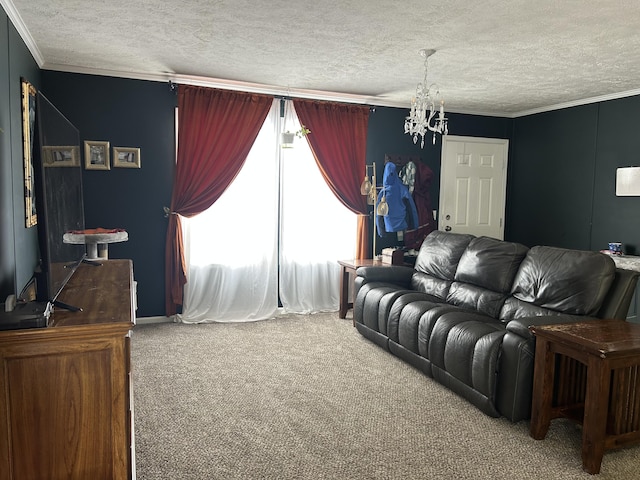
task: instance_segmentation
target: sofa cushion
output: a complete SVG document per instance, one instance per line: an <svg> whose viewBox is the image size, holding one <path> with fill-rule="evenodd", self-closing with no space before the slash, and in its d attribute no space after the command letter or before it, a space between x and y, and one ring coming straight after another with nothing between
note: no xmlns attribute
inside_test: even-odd
<svg viewBox="0 0 640 480"><path fill-rule="evenodd" d="M365 309L367 306L367 298L369 293L373 290L383 287L388 289L388 291L399 288L391 284L387 284L382 282L371 282L359 286L355 295L353 313L354 319L354 323L361 323L373 328L377 331L377 304L369 307L369 311L365 314ZM371 321L371 317L375 317L375 324L368 325ZM369 299L369 303L373 304L373 298ZM361 279L358 276L356 283ZM376 301L379 302L380 294Z"/></svg>
<svg viewBox="0 0 640 480"><path fill-rule="evenodd" d="M507 294L493 291L475 285L458 282L453 282L446 300L447 303L455 305L464 309L473 310L497 319L500 315L501 309L507 297Z"/></svg>
<svg viewBox="0 0 640 480"><path fill-rule="evenodd" d="M588 315L596 315L615 276L615 264L611 258L598 252L573 250L544 246L537 246L531 248L522 262L514 282L511 292L515 298L543 308L569 314Z"/></svg>
<svg viewBox="0 0 640 480"><path fill-rule="evenodd" d="M477 237L471 241L462 256L455 274L455 280L450 287L446 302L468 309L472 309L495 318L499 316L501 308L509 292L518 269L528 250L525 246L517 243L501 241L490 237Z"/></svg>
<svg viewBox="0 0 640 480"><path fill-rule="evenodd" d="M544 316L562 315L564 313L561 312L542 307L520 300L514 297L509 297L503 305L499 315L500 320L505 323L514 319L535 317Z"/></svg>
<svg viewBox="0 0 640 480"><path fill-rule="evenodd" d="M488 237L477 237L470 242L459 261L454 281L468 283L497 292L509 293L515 277L522 262L528 251L527 247L518 243L503 241Z"/></svg>
<svg viewBox="0 0 640 480"><path fill-rule="evenodd" d="M433 231L424 239L414 266L415 271L411 280L411 288L415 290L433 295L444 300L448 292L451 283L454 279L459 260L474 236L465 234L460 234L438 231Z"/></svg>
<svg viewBox="0 0 640 480"><path fill-rule="evenodd" d="M448 280L453 280L460 258L471 241L475 238L473 235L452 233L439 231L433 231L426 237L421 246L414 269L418 272L426 273L437 278Z"/></svg>
<svg viewBox="0 0 640 480"><path fill-rule="evenodd" d="M495 403L497 376L497 367L502 339L506 332L503 325L485 316L476 313L452 312L441 316L433 329L429 347L433 378L466 398L487 414L493 416L499 416Z"/></svg>
<svg viewBox="0 0 640 480"><path fill-rule="evenodd" d="M400 343L400 322L402 317L406 322L406 314L410 317L414 317L412 322L415 326L414 331L408 335L413 338L413 342L415 342L415 349L413 349L417 354L417 328L419 317L415 311L414 304L420 304L419 311L423 311L422 307L428 305L434 306L438 305L433 297L427 294L419 292L414 292L401 295L394 302L388 315L386 333L390 340Z"/></svg>
<svg viewBox="0 0 640 480"><path fill-rule="evenodd" d="M420 318L418 325L418 351L420 355L428 359L430 358L430 353L429 348L432 333L437 322L444 314L452 312L464 312L464 310L455 306L447 304L440 304L424 311Z"/></svg>
<svg viewBox="0 0 640 480"><path fill-rule="evenodd" d="M452 283L452 280L446 280L434 277L428 274L420 272L415 272L411 279L411 288L416 291L429 294L444 302L446 298Z"/></svg>
<svg viewBox="0 0 640 480"><path fill-rule="evenodd" d="M383 334L389 336L388 329L388 323L391 312L394 305L403 295L418 295L422 298L427 298L428 296L424 294L410 290L396 289L385 294L381 297L377 308L378 312L378 331ZM397 328L396 330L394 335L397 335Z"/></svg>
<svg viewBox="0 0 640 480"><path fill-rule="evenodd" d="M397 285L380 282L372 282L362 285L358 291L354 304L354 323L361 323L377 332L380 332L386 335L386 321L384 325L384 330L380 331L378 320L378 312L380 308L380 303L385 295L401 290Z"/></svg>

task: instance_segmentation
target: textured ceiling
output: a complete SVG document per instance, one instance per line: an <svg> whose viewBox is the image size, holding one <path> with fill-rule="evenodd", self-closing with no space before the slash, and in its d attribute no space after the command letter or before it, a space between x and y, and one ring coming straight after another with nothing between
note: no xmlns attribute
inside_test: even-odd
<svg viewBox="0 0 640 480"><path fill-rule="evenodd" d="M161 80L266 86L265 91L290 92L292 96L309 91L328 92L328 96L377 105L407 106L423 73L423 60L417 52L424 47L438 50L429 60L429 81L438 83L448 111L514 116L591 101L640 93L640 5L637 0L486 0L482 2L467 0L429 1L421 0L335 0L318 1L182 0L175 2L157 0L0 0L13 22L42 68Z"/></svg>

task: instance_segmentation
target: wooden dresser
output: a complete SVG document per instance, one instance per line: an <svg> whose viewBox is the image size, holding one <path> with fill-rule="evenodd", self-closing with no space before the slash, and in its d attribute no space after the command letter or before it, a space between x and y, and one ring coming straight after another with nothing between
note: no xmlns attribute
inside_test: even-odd
<svg viewBox="0 0 640 480"><path fill-rule="evenodd" d="M81 479L86 480L129 479L135 476L134 463L130 364L130 333L135 323L135 291L131 260L105 260L101 266L81 265L58 298L61 302L83 308L79 313L55 309L50 327L0 332L0 480L10 479L31 480Z"/></svg>

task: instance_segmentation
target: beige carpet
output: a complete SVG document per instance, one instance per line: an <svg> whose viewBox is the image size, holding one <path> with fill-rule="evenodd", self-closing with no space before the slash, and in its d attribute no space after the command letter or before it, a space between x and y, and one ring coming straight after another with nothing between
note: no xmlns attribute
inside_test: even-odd
<svg viewBox="0 0 640 480"><path fill-rule="evenodd" d="M257 323L194 325L170 324L136 326L132 344L133 358L137 480L234 479L579 479L595 478L623 480L640 478L640 446L605 453L600 476L593 477L582 471L580 455L580 427L564 420L554 420L546 439L538 442L528 437L529 422L512 423L504 419L491 418L429 378L360 336L348 320L339 320L336 313L307 316L289 316Z"/></svg>

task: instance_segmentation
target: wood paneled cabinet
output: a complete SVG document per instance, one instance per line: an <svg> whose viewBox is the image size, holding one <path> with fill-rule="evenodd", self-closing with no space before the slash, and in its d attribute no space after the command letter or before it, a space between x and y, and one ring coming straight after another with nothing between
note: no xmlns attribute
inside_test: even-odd
<svg viewBox="0 0 640 480"><path fill-rule="evenodd" d="M135 476L134 465L130 359L130 333L135 323L135 294L131 260L105 260L101 266L81 265L59 297L60 301L83 308L79 313L55 309L50 327L0 332L0 479L40 480L73 479L93 480L112 479L129 479Z"/></svg>

